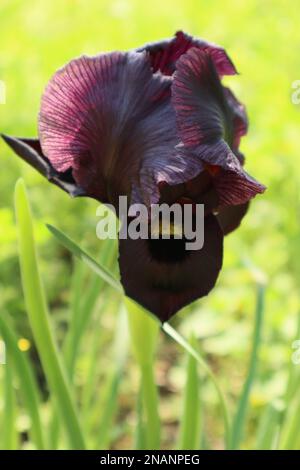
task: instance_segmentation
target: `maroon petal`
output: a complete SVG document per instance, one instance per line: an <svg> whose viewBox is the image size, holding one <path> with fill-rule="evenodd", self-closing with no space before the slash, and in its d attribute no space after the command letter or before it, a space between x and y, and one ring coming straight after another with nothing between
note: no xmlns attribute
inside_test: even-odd
<svg viewBox="0 0 300 470"><path fill-rule="evenodd" d="M217 216L218 221L223 231L224 235L226 235L230 233L239 227L243 218L246 214L250 203L246 203L241 205L229 206L221 208Z"/></svg>
<svg viewBox="0 0 300 470"><path fill-rule="evenodd" d="M231 146L239 158L242 164L244 161L243 156L238 150L240 143L241 137L247 134L248 128L248 119L245 107L242 103L239 102L231 90L228 88L222 87L229 107L231 111L232 118L233 136Z"/></svg>
<svg viewBox="0 0 300 470"><path fill-rule="evenodd" d="M177 31L174 38L148 44L137 50L140 51L146 50L149 54L154 72L159 70L166 75L171 75L174 73L177 60L192 47L195 47L203 51L207 51L215 65L217 71L220 76L227 75L233 75L237 73L235 68L231 60L223 48L200 39L196 39L181 31Z"/></svg>
<svg viewBox="0 0 300 470"><path fill-rule="evenodd" d="M74 178L84 188L88 195L97 199L114 203L119 195L130 195L133 186L133 202L142 201L147 203L156 202L159 197L158 185L162 180L176 184L189 178L192 172L185 160L175 148L179 141L176 131L175 114L170 102L170 90L171 78L153 73L146 53L122 53L116 52L95 57L83 57L71 62L55 74L45 91L42 101L39 124L41 143L44 152L57 170L62 171L72 168Z"/></svg>
<svg viewBox="0 0 300 470"><path fill-rule="evenodd" d="M265 188L243 170L241 163L226 141L233 145L234 121L234 114L231 106L229 106L221 84L210 56L205 52L193 48L180 58L176 65L177 69L172 87L173 102L177 115L177 124L180 136L183 144L180 149L186 156L186 160L191 160L194 165L195 158L207 165L209 170L211 169L214 176L213 183L218 193L220 205L235 204L243 204L256 195L263 192Z"/></svg>
<svg viewBox="0 0 300 470"><path fill-rule="evenodd" d="M1 136L15 153L28 163L51 182L59 187L68 193L73 197L80 196L84 196L85 194L82 188L76 184L71 171L60 172L56 170L42 152L39 140L38 139L18 138L5 135Z"/></svg>
<svg viewBox="0 0 300 470"><path fill-rule="evenodd" d="M215 216L210 215L205 218L204 228L205 232L205 239L203 249L196 251L186 251L184 247L184 241L180 239L166 240L161 239L155 240L134 240L128 239L119 241L119 247L120 255L119 259L121 278L126 294L141 304L163 321L166 321L181 308L193 301L208 294L215 284L222 265L223 249L223 234Z"/></svg>

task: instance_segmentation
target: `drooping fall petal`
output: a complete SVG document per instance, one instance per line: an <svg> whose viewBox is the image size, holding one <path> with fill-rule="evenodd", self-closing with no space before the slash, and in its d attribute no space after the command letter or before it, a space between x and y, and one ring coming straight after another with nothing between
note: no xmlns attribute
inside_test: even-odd
<svg viewBox="0 0 300 470"><path fill-rule="evenodd" d="M181 308L200 297L207 295L214 286L222 266L223 250L223 233L215 216L209 215L205 218L204 227L204 245L202 249L195 251L186 251L184 239L157 239L147 240L139 239L135 240L127 239L119 241L119 259L121 278L126 294L141 304L159 317L162 321L166 321Z"/></svg>
<svg viewBox="0 0 300 470"><path fill-rule="evenodd" d="M212 167L214 175L213 182L218 194L220 205L237 204L244 204L257 194L263 192L265 188L253 178L245 172L239 160L227 142L231 143L234 139L234 130L233 123L235 115L228 103L211 58L206 52L192 48L178 60L172 90L173 101L177 116L177 127L183 143L180 149L182 153L186 155L186 159L194 162L195 158L199 158L199 163L206 163L208 167Z"/></svg>

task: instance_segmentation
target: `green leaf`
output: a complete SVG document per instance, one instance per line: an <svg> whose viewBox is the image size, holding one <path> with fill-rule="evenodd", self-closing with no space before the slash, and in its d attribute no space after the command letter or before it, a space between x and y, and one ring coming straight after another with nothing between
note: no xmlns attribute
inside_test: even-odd
<svg viewBox="0 0 300 470"><path fill-rule="evenodd" d="M83 282L82 273L78 265L76 264L73 278L72 289L71 316L69 326L64 345L64 351L66 362L70 377L72 378L74 371L75 364L84 334L87 328L95 307L98 297L104 286L105 281L102 277L94 276L89 283L84 296L82 296L81 287ZM115 250L115 240L105 240L105 243L101 245L100 259L102 264L110 266ZM86 267L80 260L79 262L81 267Z"/></svg>
<svg viewBox="0 0 300 470"><path fill-rule="evenodd" d="M230 424L228 411L225 399L222 391L213 373L208 365L205 361L186 339L181 336L170 324L166 322L162 326L162 330L168 335L189 353L197 362L210 378L216 390L220 403L224 425L225 442L225 446L228 447L230 440Z"/></svg>
<svg viewBox="0 0 300 470"><path fill-rule="evenodd" d="M114 277L108 270L99 264L90 256L86 253L73 241L69 238L62 232L58 229L51 225L47 224L47 226L50 231L60 242L62 244L77 257L85 263L98 275L102 278L116 290L120 293L123 293L123 289L121 283L117 280Z"/></svg>
<svg viewBox="0 0 300 470"><path fill-rule="evenodd" d="M245 381L235 417L233 421L232 428L231 449L238 449L241 441L242 441L246 418L250 394L256 371L258 353L261 340L261 334L263 319L264 305L265 289L264 285L257 285L257 296L255 320L255 325L252 343L252 349L247 377Z"/></svg>
<svg viewBox="0 0 300 470"><path fill-rule="evenodd" d="M141 386L136 402L136 427L134 435L134 443L135 441L134 448L136 450L145 450L147 449L146 440L145 425L144 420L143 405L142 388Z"/></svg>
<svg viewBox="0 0 300 470"><path fill-rule="evenodd" d="M40 276L33 232L32 216L23 180L19 180L16 185L15 192L15 205L17 220L20 260L23 287L28 315L34 338L48 383L57 405L68 436L71 448L76 449L83 449L85 446L81 430L78 415L74 403L67 378L52 331L43 287Z"/></svg>
<svg viewBox="0 0 300 470"><path fill-rule="evenodd" d="M17 450L17 445L18 437L16 429L16 402L15 391L13 385L13 377L12 368L8 358L8 361L5 366L4 377L4 405L3 430L2 434L3 442L3 450Z"/></svg>
<svg viewBox="0 0 300 470"><path fill-rule="evenodd" d="M282 418L283 407L283 403L277 400L277 402L269 404L266 408L259 422L257 433L256 444L255 448L258 450L275 450L277 446L277 442Z"/></svg>
<svg viewBox="0 0 300 470"><path fill-rule="evenodd" d="M41 422L39 412L39 407L40 401L38 391L38 386L29 361L25 354L20 351L18 347L18 340L8 322L2 313L0 316L0 331L7 347L8 363L6 367L13 368L19 379L21 387L21 395L24 400L26 408L31 420L30 434L33 442L39 450L43 450L45 448Z"/></svg>
<svg viewBox="0 0 300 470"><path fill-rule="evenodd" d="M114 353L112 369L108 379L104 403L105 404L100 421L99 432L98 430L99 437L96 449L107 449L109 446L109 440L114 417L117 410L117 400L120 382L123 374L125 362L127 358L128 348L128 332L126 316L126 312L122 306L119 312L114 342Z"/></svg>
<svg viewBox="0 0 300 470"><path fill-rule="evenodd" d="M200 443L201 414L199 382L199 376L197 368L197 362L194 356L188 353L186 385L185 383L184 397L183 410L181 422L180 436L179 449L184 450L195 450L199 449ZM196 339L192 336L189 342L192 347L196 350Z"/></svg>

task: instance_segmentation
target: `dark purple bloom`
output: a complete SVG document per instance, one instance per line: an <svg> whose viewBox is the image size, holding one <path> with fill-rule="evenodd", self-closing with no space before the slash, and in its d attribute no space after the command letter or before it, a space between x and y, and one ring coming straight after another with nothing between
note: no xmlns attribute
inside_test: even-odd
<svg viewBox="0 0 300 470"><path fill-rule="evenodd" d="M115 52L94 57L82 57L72 61L56 73L50 81L42 98L39 120L39 140L5 138L8 144L22 157L51 181L74 196L88 196L117 206L119 196L127 195L132 203L143 203L150 207L152 203L163 202L170 204L180 201L186 204L205 203L205 243L202 250L187 252L182 240L120 240L120 265L121 279L126 293L154 313L162 320L166 320L179 309L194 300L205 295L213 288L222 265L223 236L238 226L247 209L249 200L257 194L264 192L264 187L244 171L244 159L239 150L240 138L247 133L247 119L244 107L240 104L230 90L222 85L220 79L223 75L236 73L234 66L222 48L178 32L174 39L151 44L132 52Z"/></svg>

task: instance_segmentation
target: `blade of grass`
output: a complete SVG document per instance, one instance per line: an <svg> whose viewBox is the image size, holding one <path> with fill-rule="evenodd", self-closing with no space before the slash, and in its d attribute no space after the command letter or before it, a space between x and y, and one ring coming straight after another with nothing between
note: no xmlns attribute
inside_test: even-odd
<svg viewBox="0 0 300 470"><path fill-rule="evenodd" d="M69 306L70 315L68 323L68 331L67 331L63 346L63 355L70 381L73 382L73 377L76 357L79 347L78 341L80 336L77 326L78 320L82 306L84 297L82 295L82 291L85 279L86 270L85 269L85 265L76 259L75 257L73 265L73 270L70 291L71 289L70 308Z"/></svg>
<svg viewBox="0 0 300 470"><path fill-rule="evenodd" d="M257 287L257 298L256 303L255 324L252 343L252 349L248 371L247 378L246 378L238 405L237 411L232 424L232 434L230 446L233 449L238 449L243 438L243 434L245 426L250 394L256 371L259 347L261 340L261 334L263 319L264 306L265 290L265 286L259 284Z"/></svg>
<svg viewBox="0 0 300 470"><path fill-rule="evenodd" d="M16 424L16 406L15 391L13 385L13 374L11 364L9 358L5 366L4 375L4 406L3 429L3 450L17 450L17 445L18 437L15 424Z"/></svg>
<svg viewBox="0 0 300 470"><path fill-rule="evenodd" d="M178 448L181 450L195 450L199 449L200 441L201 415L199 385L199 378L197 368L197 361L192 355L188 354L187 371L187 375L184 394L183 413L182 413L180 433L180 439ZM196 351L196 339L192 336L189 342Z"/></svg>
<svg viewBox="0 0 300 470"><path fill-rule="evenodd" d="M299 388L300 374L299 367L293 362L289 355L288 376L288 380L284 399L285 401L285 408L288 409L289 404L290 404ZM297 317L297 323L296 334L293 341L298 341L300 337L300 311Z"/></svg>
<svg viewBox="0 0 300 470"><path fill-rule="evenodd" d="M37 449L42 450L45 448L41 422L39 411L40 401L37 383L29 361L25 353L22 353L18 347L18 341L13 330L6 319L4 314L0 314L0 331L6 345L9 363L13 365L14 370L18 377L21 388L22 395L26 408L31 420L30 434L31 438Z"/></svg>
<svg viewBox="0 0 300 470"><path fill-rule="evenodd" d="M69 329L66 337L64 350L67 366L71 380L73 375L76 359L81 346L81 342L92 315L96 303L100 293L104 286L105 280L97 275L91 281L88 287L85 295L76 301L76 305L73 301L71 319L69 323ZM102 253L100 257L100 262L105 266L110 266L115 247L114 240L108 240L108 243L102 246ZM81 293L82 287L78 286L74 284L73 288ZM72 297L76 298L76 293L74 293Z"/></svg>
<svg viewBox="0 0 300 470"><path fill-rule="evenodd" d="M281 437L280 441L279 448L285 450L298 450L300 442L299 428L300 416L300 399L299 394L292 403L290 403L287 413L285 422L285 426L282 427L281 432Z"/></svg>
<svg viewBox="0 0 300 470"><path fill-rule="evenodd" d="M186 339L181 336L170 324L166 322L162 326L162 330L168 335L191 355L192 355L200 366L206 373L212 382L216 390L220 403L223 418L224 426L225 442L225 446L228 447L230 442L230 424L228 411L225 399L222 391L213 373L208 365L205 361Z"/></svg>
<svg viewBox="0 0 300 470"><path fill-rule="evenodd" d="M98 368L99 361L95 361L95 357L101 357L101 351L104 347L103 340L103 336L101 335L100 320L102 312L109 308L112 302L110 297L106 297L103 301L97 313L96 320L93 326L93 333L89 343L87 357L88 355L88 362L86 368L86 373L84 381L85 385L82 391L81 404L82 413L85 423L86 432L90 432L90 419L91 407L95 390L97 390L97 381L99 377ZM94 416L94 408L92 412Z"/></svg>
<svg viewBox="0 0 300 470"><path fill-rule="evenodd" d="M35 341L47 380L51 391L55 398L58 405L62 421L64 423L69 440L72 449L83 449L85 446L78 417L73 400L66 374L62 364L57 346L55 343L51 326L44 292L40 276L36 250L34 240L32 218L29 203L27 198L26 189L23 181L19 180L16 185L15 194L15 204L17 220L20 258L22 281L28 315Z"/></svg>
<svg viewBox="0 0 300 470"><path fill-rule="evenodd" d="M128 334L125 309L121 307L118 316L117 325L114 342L114 354L113 363L114 365L107 383L107 391L105 395L105 401L104 399L105 406L103 410L100 422L99 431L98 429L99 438L96 449L107 449L109 445L109 441L113 420L117 410L117 398L121 379L123 374L125 362L127 358L128 344Z"/></svg>
<svg viewBox="0 0 300 470"><path fill-rule="evenodd" d="M71 284L71 294L70 305L71 317L69 321L70 326L63 347L63 354L67 372L69 376L69 379L72 383L73 375L73 358L72 351L69 339L70 337L70 330L74 324L80 310L81 301L82 297L81 292L81 288L85 272L84 269L84 265L76 259L76 263L74 263ZM53 450L58 448L60 436L60 419L59 414L57 411L57 405L54 404L53 411L49 427L49 448Z"/></svg>
<svg viewBox="0 0 300 470"><path fill-rule="evenodd" d="M276 402L268 405L260 420L257 432L257 436L255 449L260 450L275 450L277 446L277 442L282 416L283 406L281 402Z"/></svg>
<svg viewBox="0 0 300 470"><path fill-rule="evenodd" d="M47 224L47 226L50 231L60 242L62 244L77 257L89 266L92 270L109 284L117 291L120 293L123 293L123 289L121 284L114 277L108 270L98 263L90 256L85 252L73 241L69 238L61 231L51 225Z"/></svg>
<svg viewBox="0 0 300 470"><path fill-rule="evenodd" d="M288 416L293 416L297 410L297 392L299 389L300 375L299 366L293 362L292 358L289 355L288 378L284 399L284 409L282 413L282 420L280 429L279 446L281 448L289 448L287 446L295 445L296 440L296 436L293 432L293 430L290 426L290 422L294 419L288 420ZM298 312L297 320L296 333L293 341L298 341L300 336L300 312Z"/></svg>
<svg viewBox="0 0 300 470"><path fill-rule="evenodd" d="M137 450L146 450L146 445L145 426L143 416L144 416L143 409L143 405L142 390L140 390L136 402L136 409L137 423L134 435L134 449Z"/></svg>

